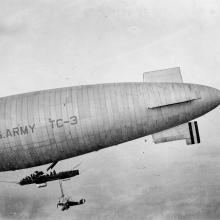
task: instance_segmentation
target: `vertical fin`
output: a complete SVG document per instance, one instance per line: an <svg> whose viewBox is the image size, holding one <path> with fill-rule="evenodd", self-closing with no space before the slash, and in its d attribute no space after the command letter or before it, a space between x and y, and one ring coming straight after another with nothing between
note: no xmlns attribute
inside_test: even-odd
<svg viewBox="0 0 220 220"><path fill-rule="evenodd" d="M201 142L199 133L198 124L195 120L194 122L191 122L180 125L176 127L171 128L152 135L154 143L156 144L161 143L179 140L186 140L187 145L199 144Z"/></svg>
<svg viewBox="0 0 220 220"><path fill-rule="evenodd" d="M183 81L181 73L180 67L173 67L175 68L171 68L159 70L154 71L146 72L143 73L143 81L146 82L164 82L183 83Z"/></svg>

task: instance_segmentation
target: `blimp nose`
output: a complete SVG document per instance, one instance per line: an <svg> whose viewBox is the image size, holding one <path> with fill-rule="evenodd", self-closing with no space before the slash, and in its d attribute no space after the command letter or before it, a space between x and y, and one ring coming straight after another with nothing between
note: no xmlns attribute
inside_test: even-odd
<svg viewBox="0 0 220 220"><path fill-rule="evenodd" d="M208 109L210 107L213 108L217 107L220 103L220 90L216 89L212 87L205 86L201 86L203 87L200 87L200 91L201 99L203 103L204 104L205 104Z"/></svg>
<svg viewBox="0 0 220 220"><path fill-rule="evenodd" d="M216 89L213 88L213 92L212 96L214 100L214 102L216 102L217 107L220 103L220 90Z"/></svg>
<svg viewBox="0 0 220 220"><path fill-rule="evenodd" d="M203 115L216 108L220 103L220 90L208 86L191 84L189 87L191 92L191 99L193 100L190 105L190 107L189 109L191 118L197 118Z"/></svg>

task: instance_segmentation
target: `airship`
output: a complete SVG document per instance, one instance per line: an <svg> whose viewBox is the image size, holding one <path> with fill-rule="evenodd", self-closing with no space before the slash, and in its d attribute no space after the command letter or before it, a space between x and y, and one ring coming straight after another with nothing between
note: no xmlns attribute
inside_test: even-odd
<svg viewBox="0 0 220 220"><path fill-rule="evenodd" d="M220 103L220 91L214 88L203 85L184 83L182 77L181 72L179 67L160 70L147 72L143 73L143 82L112 83L92 85L85 85L39 91L9 96L0 98L0 171L6 171L23 169L48 164L52 167L59 161L85 154L120 144L139 138L151 135L155 144L178 140L185 140L188 145L199 144L201 141L198 124L195 119L203 115L216 108Z"/></svg>

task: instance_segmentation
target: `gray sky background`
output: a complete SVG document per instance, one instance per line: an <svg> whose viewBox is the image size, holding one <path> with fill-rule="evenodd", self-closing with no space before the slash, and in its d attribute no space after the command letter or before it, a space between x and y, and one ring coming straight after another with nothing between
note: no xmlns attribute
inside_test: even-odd
<svg viewBox="0 0 220 220"><path fill-rule="evenodd" d="M142 81L142 72L175 66L181 66L184 81L212 86L220 89L220 79L219 75L220 67L220 3L216 0L193 0L189 1L181 0L131 0L92 1L86 0L62 0L57 1L47 0L32 1L26 0L0 0L0 75L1 79L0 96L51 88L87 84L114 82ZM220 149L218 145L220 140L219 131L219 113L217 109L199 120L202 145L190 147L181 142L170 143L159 145L153 145L150 137L146 144L144 138L80 157L61 162L56 168L61 169L69 168L82 161L81 167L82 175L64 183L65 192L74 199L87 198L87 203L83 206L75 207L66 212L62 212L56 209L56 204L59 193L58 182L50 183L48 188L38 189L33 186L24 187L2 184L0 188L0 213L1 219L133 219L220 219L220 213ZM25 170L0 174L1 179L18 179L34 170Z"/></svg>

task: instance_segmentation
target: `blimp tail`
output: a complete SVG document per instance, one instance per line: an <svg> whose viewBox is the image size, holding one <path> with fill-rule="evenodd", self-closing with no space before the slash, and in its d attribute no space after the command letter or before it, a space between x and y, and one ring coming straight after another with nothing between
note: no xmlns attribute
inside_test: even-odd
<svg viewBox="0 0 220 220"><path fill-rule="evenodd" d="M168 129L158 133L153 134L152 137L155 144L180 140L185 140L187 145L198 144L201 142L198 125L197 121L193 121L195 122L189 122L178 126L173 128ZM144 82L153 83L183 83L183 80L181 72L180 67L173 67L175 68L171 68L153 71L143 73L143 80ZM190 102L197 100L201 98L200 95L196 94L197 93L192 93L190 97L179 97L179 99L176 99L176 97L173 101L172 98L169 100L160 100L160 103L155 103L155 100L150 107L152 109L158 108L167 107L171 105L175 105L183 103Z"/></svg>

